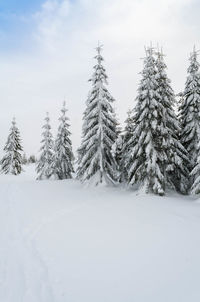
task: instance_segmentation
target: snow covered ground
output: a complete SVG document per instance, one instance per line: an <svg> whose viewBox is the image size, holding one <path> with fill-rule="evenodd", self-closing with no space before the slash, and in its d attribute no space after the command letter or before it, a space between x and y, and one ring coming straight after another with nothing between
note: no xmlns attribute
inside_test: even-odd
<svg viewBox="0 0 200 302"><path fill-rule="evenodd" d="M200 204L198 199L176 195L166 197L148 196L121 189L104 187L96 188L85 188L75 181L35 181L34 166L29 166L26 172L17 177L0 175L0 302L134 302L177 302L200 301Z"/></svg>

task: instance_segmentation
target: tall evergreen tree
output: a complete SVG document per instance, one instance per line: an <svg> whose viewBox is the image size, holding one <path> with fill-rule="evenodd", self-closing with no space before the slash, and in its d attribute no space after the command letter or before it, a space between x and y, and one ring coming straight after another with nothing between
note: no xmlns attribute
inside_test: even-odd
<svg viewBox="0 0 200 302"><path fill-rule="evenodd" d="M190 162L186 163L189 171L191 172L190 177L190 187L191 187L200 173L197 168L198 162L198 158L200 154L199 148L200 148L199 144L200 136L200 79L199 64L197 58L197 52L194 47L189 59L190 63L188 69L188 74L185 86L185 89L182 95L182 103L180 107L180 117L182 129L181 134L181 141L188 153L189 161ZM193 193L195 190L193 185L193 187Z"/></svg>
<svg viewBox="0 0 200 302"><path fill-rule="evenodd" d="M177 119L173 111L173 103L175 99L173 91L171 87L165 71L166 66L163 61L163 57L160 53L156 62L152 48L146 49L146 57L144 60L144 68L142 72L142 79L138 91L138 95L136 99L137 103L134 111L132 136L128 141L125 167L128 172L128 181L129 185L143 186L147 192L152 192L160 195L164 195L167 186L175 189L185 191L183 159L186 155L183 147L179 142L177 137L179 128Z"/></svg>
<svg viewBox="0 0 200 302"><path fill-rule="evenodd" d="M72 150L72 143L70 137L71 134L69 130L69 122L68 124L69 119L66 115L67 110L65 102L64 101L62 111L61 109L62 114L60 118L59 117L60 123L55 143L54 168L55 174L58 179L67 179L72 178L72 173L74 172L73 167L73 162L74 158Z"/></svg>
<svg viewBox="0 0 200 302"><path fill-rule="evenodd" d="M53 162L54 156L53 148L54 146L51 131L50 120L49 115L47 112L45 119L45 123L43 127L44 131L43 130L42 137L43 137L41 143L42 145L40 149L41 153L37 163L36 170L38 175L37 179L41 180L43 179L47 179L51 178L54 174L54 166Z"/></svg>
<svg viewBox="0 0 200 302"><path fill-rule="evenodd" d="M17 129L15 118L13 118L12 125L10 129L10 133L7 140L6 144L4 148L5 154L1 161L1 167L2 171L6 174L11 174L16 175L21 173L22 169L22 156L20 152L23 150L21 145L20 134L18 128Z"/></svg>
<svg viewBox="0 0 200 302"><path fill-rule="evenodd" d="M162 118L161 137L162 138L161 145L163 152L163 172L165 176L165 181L167 186L176 190L183 193L186 193L188 189L188 172L187 165L184 164L188 162L188 156L187 152L183 146L180 141L179 135L181 130L179 121L174 109L175 107L176 101L174 92L171 86L171 82L167 75L166 70L167 67L164 61L164 57L163 53L158 51L157 56L156 64L158 72L157 77L159 87L158 91L160 96L161 103L163 108L162 114Z"/></svg>
<svg viewBox="0 0 200 302"><path fill-rule="evenodd" d="M146 51L146 56L144 60L144 67L142 73L142 79L138 91L138 95L136 99L137 103L135 109L133 120L134 120L134 126L132 138L129 142L130 146L127 157L126 168L128 172L128 181L129 185L138 185L144 187L146 192L153 192L160 195L163 195L165 191L164 183L163 164L162 166L163 156L160 144L162 139L161 134L162 122L162 107L160 101L160 96L158 90L159 86L157 78L157 70L152 48L148 48Z"/></svg>
<svg viewBox="0 0 200 302"><path fill-rule="evenodd" d="M117 138L117 123L112 105L113 98L106 87L107 81L107 77L105 69L102 64L103 60L101 53L103 47L99 46L96 48L97 54L95 57L97 63L94 67L94 72L91 80L92 84L92 88L89 94L86 104L86 109L83 117L82 140L81 146L78 150L78 163L77 176L80 181L93 183L97 185L100 183L116 183L118 176L116 170L116 163L111 151L113 145Z"/></svg>

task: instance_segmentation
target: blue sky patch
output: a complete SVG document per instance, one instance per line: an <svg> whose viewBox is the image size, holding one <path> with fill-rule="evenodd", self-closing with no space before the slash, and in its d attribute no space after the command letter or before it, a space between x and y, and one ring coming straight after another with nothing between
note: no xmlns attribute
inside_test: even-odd
<svg viewBox="0 0 200 302"><path fill-rule="evenodd" d="M44 1L45 0L0 0L0 13L9 13L18 14L29 13L33 12L39 8Z"/></svg>

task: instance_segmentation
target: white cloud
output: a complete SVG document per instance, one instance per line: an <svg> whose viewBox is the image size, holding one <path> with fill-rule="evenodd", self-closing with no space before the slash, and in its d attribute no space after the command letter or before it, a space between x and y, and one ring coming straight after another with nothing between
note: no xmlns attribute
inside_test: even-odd
<svg viewBox="0 0 200 302"><path fill-rule="evenodd" d="M63 31L63 25L64 27L66 25L66 21L69 14L70 8L70 2L67 0L60 1L52 0L47 0L42 6L40 11L34 14L34 17L36 21L37 27L37 38L40 39L40 43L42 42L47 44L47 48L52 47L50 48L54 49L53 45L57 39L62 39Z"/></svg>
<svg viewBox="0 0 200 302"><path fill-rule="evenodd" d="M195 26L198 19L196 13L196 1L188 0L105 0L49 0L44 3L39 11L34 14L33 19L34 26L28 43L32 45L33 51L7 57L1 57L0 90L2 103L0 115L0 126L4 134L0 142L4 143L10 120L14 114L18 117L22 132L26 150L35 152L39 147L40 135L43 116L49 109L55 131L59 111L64 95L68 101L69 113L71 118L74 146L79 144L81 133L81 121L87 95L90 85L87 81L92 72L94 49L99 39L104 45L105 64L109 78L109 88L116 99L117 112L122 122L125 118L128 107L133 107L142 64L140 58L144 55L143 46L151 42L163 45L174 88L178 92L183 88L185 80L188 55L194 43L198 44L198 32ZM190 10L190 18L186 16ZM195 20L191 17L194 13ZM29 135L32 126L31 135Z"/></svg>

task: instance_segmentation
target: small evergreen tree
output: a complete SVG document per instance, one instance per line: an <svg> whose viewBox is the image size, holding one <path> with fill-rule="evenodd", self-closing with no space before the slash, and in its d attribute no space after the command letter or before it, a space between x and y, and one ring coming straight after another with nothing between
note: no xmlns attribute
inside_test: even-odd
<svg viewBox="0 0 200 302"><path fill-rule="evenodd" d="M122 168L123 151L123 136L119 133L118 132L118 137L112 147L112 155L115 160L116 164L116 168L118 175L117 181L120 183L124 182L123 181L122 175L122 171L123 167Z"/></svg>
<svg viewBox="0 0 200 302"><path fill-rule="evenodd" d="M54 170L55 174L58 179L67 179L72 178L72 173L74 172L73 167L73 162L74 158L72 150L72 145L70 137L71 134L69 130L69 125L68 121L69 119L66 115L67 110L65 106L65 102L64 101L62 111L61 109L62 114L59 120L60 120L60 124L58 130L57 137L55 141L55 145L54 166Z"/></svg>
<svg viewBox="0 0 200 302"><path fill-rule="evenodd" d="M190 177L190 188L192 185L192 191L196 193L196 179L200 173L197 167L199 166L198 159L200 154L199 151L200 129L200 79L199 64L197 60L197 52L194 47L194 49L189 58L190 62L188 70L188 74L185 86L185 89L182 95L182 103L180 107L180 117L182 129L181 134L181 141L188 153L189 159L186 163L187 169L191 172Z"/></svg>
<svg viewBox="0 0 200 302"><path fill-rule="evenodd" d="M53 163L53 156L54 158L53 149L53 141L51 131L50 120L48 112L45 118L45 123L43 127L44 130L42 134L43 139L42 139L41 143L42 145L40 149L41 153L37 163L36 170L38 175L37 179L41 180L43 179L47 179L51 178L54 174Z"/></svg>
<svg viewBox="0 0 200 302"><path fill-rule="evenodd" d="M125 126L124 133L122 137L122 148L121 167L121 182L127 183L128 181L128 172L126 168L126 162L128 161L127 156L129 153L129 152L131 145L131 141L133 134L134 123L133 118L133 112L129 109L127 113L127 118L125 121Z"/></svg>
<svg viewBox="0 0 200 302"><path fill-rule="evenodd" d="M117 138L117 123L112 105L114 100L108 91L105 85L107 84L107 76L104 68L102 64L103 60L101 53L102 47L98 46L96 49L97 53L96 57L97 63L94 67L94 73L91 80L92 82L92 89L88 97L86 105L86 109L83 116L82 141L81 146L78 150L78 160L77 177L83 182L91 182L97 185L100 183L116 183L118 176L116 168L116 163L111 151L114 144Z"/></svg>
<svg viewBox="0 0 200 302"><path fill-rule="evenodd" d="M29 160L28 158L28 162L29 164L36 163L36 159L35 155L30 155Z"/></svg>
<svg viewBox="0 0 200 302"><path fill-rule="evenodd" d="M22 164L25 165L29 162L28 161L25 153L23 153L22 160Z"/></svg>
<svg viewBox="0 0 200 302"><path fill-rule="evenodd" d="M22 156L20 152L23 150L21 145L20 134L18 128L17 129L15 118L13 118L12 125L10 129L10 133L7 140L6 144L4 148L5 154L1 161L1 168L3 172L3 173L16 175L21 173L22 169Z"/></svg>
<svg viewBox="0 0 200 302"><path fill-rule="evenodd" d="M127 148L127 144L131 137L132 137L133 133L134 122L133 121L133 114L132 110L129 109L127 113L127 119L125 121L124 137L124 143Z"/></svg>

